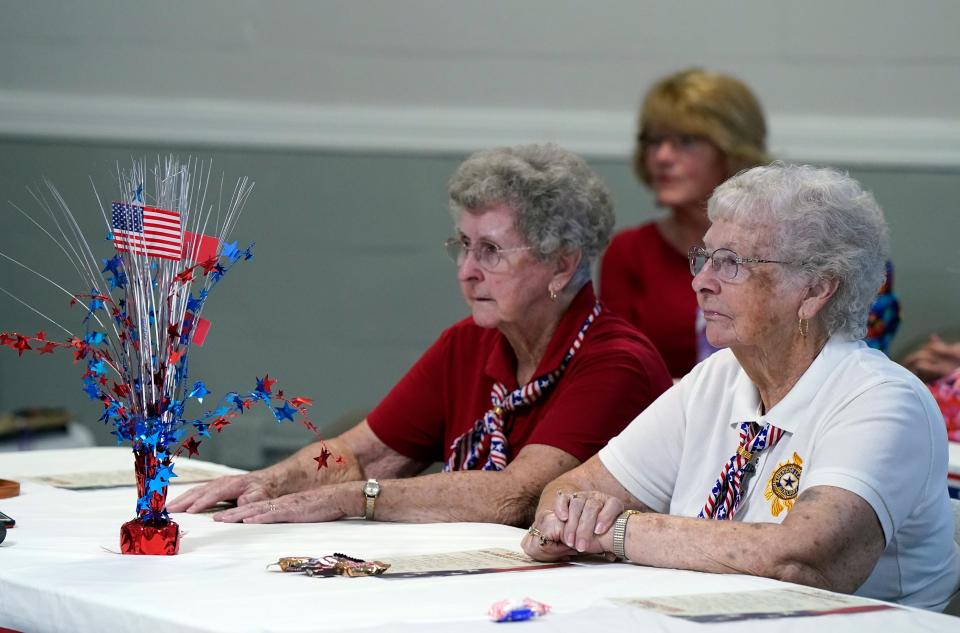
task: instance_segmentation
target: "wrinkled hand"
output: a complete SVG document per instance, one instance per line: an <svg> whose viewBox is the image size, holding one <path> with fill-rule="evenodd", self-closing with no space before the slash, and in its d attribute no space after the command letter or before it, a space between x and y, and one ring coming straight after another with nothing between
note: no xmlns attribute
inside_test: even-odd
<svg viewBox="0 0 960 633"><path fill-rule="evenodd" d="M960 367L960 343L948 343L944 341L937 335L933 334L924 345L906 357L902 364L924 381L930 382L945 376Z"/></svg>
<svg viewBox="0 0 960 633"><path fill-rule="evenodd" d="M171 512L184 512L195 513L204 511L220 502L236 500L238 506L274 498L282 494L278 485L261 470L246 474L226 476L193 488L168 503L167 510Z"/></svg>
<svg viewBox="0 0 960 633"><path fill-rule="evenodd" d="M539 560L554 560L584 553L607 555L612 561L612 555L600 539L609 531L616 519L624 511L624 505L619 499L601 492L591 491L564 492L558 489L553 509L540 514L522 541L523 550L533 558Z"/></svg>
<svg viewBox="0 0 960 633"><path fill-rule="evenodd" d="M290 494L267 500L251 502L213 515L213 520L223 522L266 523L288 522L292 523L333 521L347 516L344 506L344 497L351 489L355 497L360 498L359 486L354 486L348 490L342 485L328 485L306 491Z"/></svg>

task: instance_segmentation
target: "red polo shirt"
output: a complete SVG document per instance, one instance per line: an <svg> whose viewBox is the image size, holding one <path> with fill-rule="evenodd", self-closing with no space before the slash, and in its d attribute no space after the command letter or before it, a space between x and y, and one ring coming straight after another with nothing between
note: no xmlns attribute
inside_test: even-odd
<svg viewBox="0 0 960 633"><path fill-rule="evenodd" d="M552 390L530 406L520 408L506 419L511 460L528 444L543 444L558 448L585 462L672 384L663 361L648 339L619 317L604 309L588 330L581 346ZM380 440L399 453L421 462L446 461L453 441L469 429L491 406L490 395L493 382L503 382L510 391L517 388L516 357L500 330L479 328L470 317L447 329L368 416L368 424ZM560 322L534 375L538 377L558 367L597 300L589 282L578 294Z"/></svg>
<svg viewBox="0 0 960 633"><path fill-rule="evenodd" d="M614 236L601 261L600 276L600 292L604 305L621 315L650 339L663 357L672 375L679 377L686 375L697 362L696 329L697 299L693 288L688 259L665 240L654 222L625 230Z"/></svg>

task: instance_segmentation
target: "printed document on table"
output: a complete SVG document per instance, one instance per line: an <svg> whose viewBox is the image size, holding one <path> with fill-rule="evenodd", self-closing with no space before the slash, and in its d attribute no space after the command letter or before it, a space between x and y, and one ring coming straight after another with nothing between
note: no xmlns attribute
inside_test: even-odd
<svg viewBox="0 0 960 633"><path fill-rule="evenodd" d="M807 587L788 588L751 591L626 598L615 598L611 600L618 604L655 611L662 614L699 622L720 622L727 621L844 614L898 608L897 606L848 595L835 593Z"/></svg>
<svg viewBox="0 0 960 633"><path fill-rule="evenodd" d="M566 566L570 563L546 563L535 561L521 552L498 548L460 551L388 558L383 561L392 565L384 575L378 577L387 579L438 576L466 575L529 570Z"/></svg>

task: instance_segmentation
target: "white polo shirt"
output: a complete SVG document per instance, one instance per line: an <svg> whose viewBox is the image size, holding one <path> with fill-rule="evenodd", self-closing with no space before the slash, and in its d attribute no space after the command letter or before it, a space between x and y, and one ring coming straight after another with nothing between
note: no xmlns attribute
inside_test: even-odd
<svg viewBox="0 0 960 633"><path fill-rule="evenodd" d="M650 406L598 454L606 469L633 495L656 512L692 517L699 514L721 470L739 445L739 424L749 419L783 428L783 439L759 455L755 475L751 476L735 520L750 522L782 522L803 490L822 484L842 488L859 495L872 506L882 526L887 545L876 567L856 594L916 606L941 610L960 582L960 551L953 539L953 516L947 491L948 450L944 421L928 389L911 373L863 343L832 339L783 400L762 416L758 391L729 350L718 352L700 364Z"/></svg>

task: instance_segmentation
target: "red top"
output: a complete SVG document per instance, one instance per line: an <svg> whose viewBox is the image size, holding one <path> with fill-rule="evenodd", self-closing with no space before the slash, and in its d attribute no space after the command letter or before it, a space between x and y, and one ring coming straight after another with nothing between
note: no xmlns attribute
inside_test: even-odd
<svg viewBox="0 0 960 633"><path fill-rule="evenodd" d="M604 308L587 332L581 346L552 390L531 405L520 408L505 420L511 460L528 444L542 444L556 447L585 462L672 384L666 369L651 342L624 321ZM395 451L420 462L444 461L449 457L451 444L491 407L491 387L500 381L510 390L517 389L516 358L506 338L496 329L479 328L469 317L447 329L368 416L368 424L378 438ZM591 283L580 291L562 318L534 375L539 376L557 368L596 302Z"/></svg>
<svg viewBox="0 0 960 633"><path fill-rule="evenodd" d="M696 363L696 324L697 304L687 257L666 241L654 223L625 230L614 236L601 261L600 289L604 305L623 317L647 336L662 355L672 376L680 377L689 372Z"/></svg>

